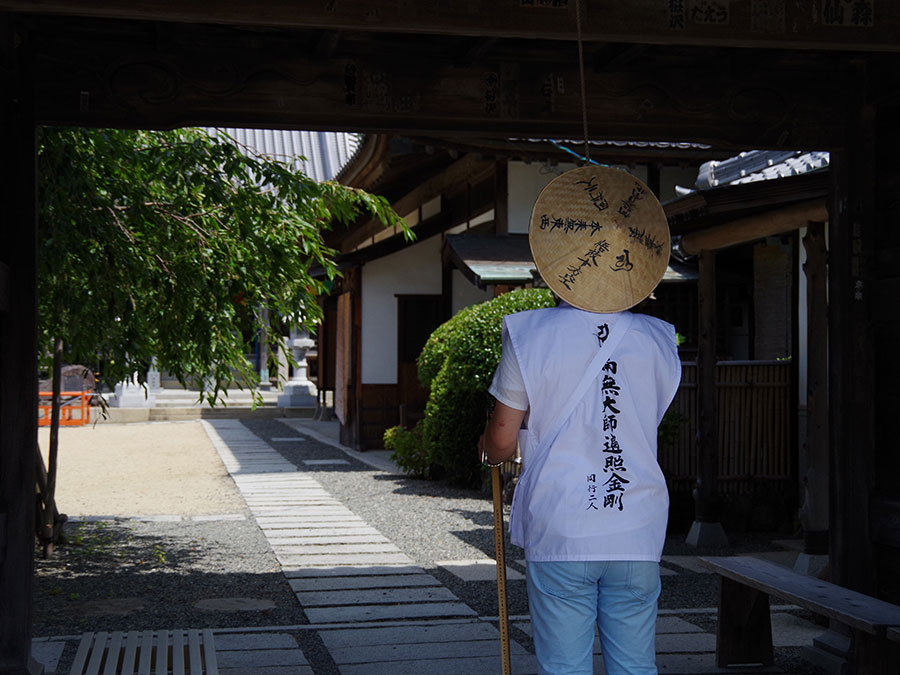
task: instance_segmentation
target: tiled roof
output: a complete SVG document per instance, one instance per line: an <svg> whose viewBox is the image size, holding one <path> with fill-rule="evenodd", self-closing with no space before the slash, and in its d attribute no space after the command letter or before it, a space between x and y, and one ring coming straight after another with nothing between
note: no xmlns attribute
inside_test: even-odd
<svg viewBox="0 0 900 675"><path fill-rule="evenodd" d="M766 151L754 150L741 153L726 160L706 162L700 167L695 187L701 191L721 186L753 182L798 175L829 167L830 156L828 152L816 151L812 152L794 151Z"/></svg>
<svg viewBox="0 0 900 675"><path fill-rule="evenodd" d="M317 181L323 181L333 179L357 149L360 139L359 134L351 133L321 132L286 130L224 128L211 128L207 130L216 137L222 131L235 140L239 146L247 147L260 154L283 161L293 161L296 168ZM294 158L299 156L306 159L302 161Z"/></svg>

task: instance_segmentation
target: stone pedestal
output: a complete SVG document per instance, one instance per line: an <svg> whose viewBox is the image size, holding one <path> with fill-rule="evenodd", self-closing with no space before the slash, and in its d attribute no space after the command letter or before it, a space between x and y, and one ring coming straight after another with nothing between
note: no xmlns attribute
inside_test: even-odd
<svg viewBox="0 0 900 675"><path fill-rule="evenodd" d="M161 374L157 366L156 358L154 357L151 362L151 365L147 373L147 387L152 393L161 390Z"/></svg>
<svg viewBox="0 0 900 675"><path fill-rule="evenodd" d="M710 522L694 521L686 539L686 544L695 547L721 548L728 545L728 539L720 522Z"/></svg>
<svg viewBox="0 0 900 675"><path fill-rule="evenodd" d="M109 407L128 408L147 408L154 407L156 402L154 394L137 383L136 375L132 380L118 383L115 387L114 394L109 400Z"/></svg>
<svg viewBox="0 0 900 675"><path fill-rule="evenodd" d="M295 363L292 376L284 386L284 393L277 397L277 407L315 407L317 403L317 391L315 385L308 380L307 371L306 353L315 344L306 331L293 330L287 343L292 352Z"/></svg>

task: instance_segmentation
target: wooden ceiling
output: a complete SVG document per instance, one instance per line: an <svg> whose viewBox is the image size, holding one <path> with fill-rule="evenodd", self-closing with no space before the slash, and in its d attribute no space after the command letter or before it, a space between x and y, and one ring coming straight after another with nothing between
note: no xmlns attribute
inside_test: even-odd
<svg viewBox="0 0 900 675"><path fill-rule="evenodd" d="M15 27L24 63L32 62L36 115L39 123L168 128L185 125L221 125L363 131L464 139L526 137L581 138L582 126L574 3L563 0L386 0L382 2L328 2L159 0L152 3L105 0L0 0L0 7ZM849 2L845 17L795 11L795 3L712 0L587 0L582 7L589 136L606 140L697 141L722 149L781 147L828 149L843 144L843 85L861 70L896 92L900 8L882 2L869 25L853 24Z"/></svg>

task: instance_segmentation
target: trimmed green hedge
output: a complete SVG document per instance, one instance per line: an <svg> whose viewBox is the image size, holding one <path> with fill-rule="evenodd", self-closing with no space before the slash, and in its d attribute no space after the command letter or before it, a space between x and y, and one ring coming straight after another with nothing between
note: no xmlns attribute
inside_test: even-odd
<svg viewBox="0 0 900 675"><path fill-rule="evenodd" d="M502 319L506 314L556 305L552 292L546 289L519 289L482 303L465 308L441 326L431 335L418 359L418 373L420 381L430 392L422 425L422 439L423 449L431 464L433 477L440 477L465 486L476 487L481 484L481 466L475 452L477 440L484 428L488 396L487 391L501 355Z"/></svg>

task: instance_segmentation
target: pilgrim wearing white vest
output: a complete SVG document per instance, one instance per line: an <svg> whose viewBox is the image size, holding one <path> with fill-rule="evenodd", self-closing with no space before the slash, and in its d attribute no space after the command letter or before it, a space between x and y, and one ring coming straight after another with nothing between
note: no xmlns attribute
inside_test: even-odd
<svg viewBox="0 0 900 675"><path fill-rule="evenodd" d="M674 327L659 319L624 311L649 296L668 262L668 230L661 208L643 184L625 173L587 166L562 175L547 187L535 205L529 236L537 267L547 284L564 300L558 307L528 311L504 317L501 360L489 390L497 404L478 446L485 462L494 463L510 458L519 446L523 470L516 486L510 518L511 542L525 549L529 607L540 674L593 673L594 623L599 630L605 669L611 675L657 674L654 649L657 600L660 591L659 562L665 538L669 502L665 480L657 461L657 428L678 388L681 372ZM618 203L617 214L597 215Z"/></svg>

